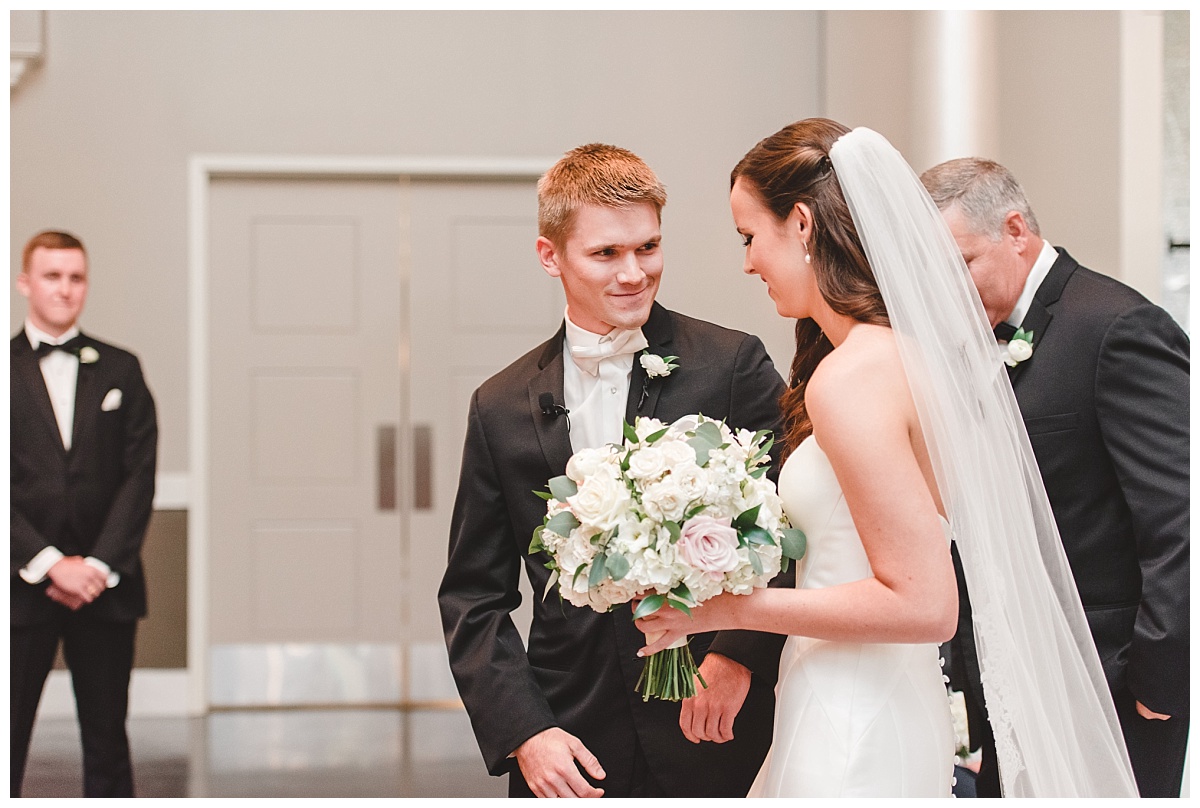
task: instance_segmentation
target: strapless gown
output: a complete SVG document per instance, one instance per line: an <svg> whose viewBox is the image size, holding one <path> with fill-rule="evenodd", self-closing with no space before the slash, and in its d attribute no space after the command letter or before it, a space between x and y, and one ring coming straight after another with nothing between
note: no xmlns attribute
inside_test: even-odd
<svg viewBox="0 0 1200 808"><path fill-rule="evenodd" d="M951 795L955 738L937 645L834 642L792 635L787 641L781 657L773 743L749 796L766 797L804 796L921 797ZM807 534L807 552L797 569L797 588L816 589L864 579L873 573L829 460L812 436L795 449L781 470L778 489L790 521Z"/></svg>

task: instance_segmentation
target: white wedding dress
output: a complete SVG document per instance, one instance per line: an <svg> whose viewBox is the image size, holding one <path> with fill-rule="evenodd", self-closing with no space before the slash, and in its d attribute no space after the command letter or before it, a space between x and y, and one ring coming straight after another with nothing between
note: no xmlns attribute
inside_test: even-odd
<svg viewBox="0 0 1200 808"><path fill-rule="evenodd" d="M937 645L834 642L792 635L785 644L780 663L775 724L772 747L750 791L751 797L922 797L951 795L955 738ZM869 578L871 568L830 462L813 436L795 448L780 473L778 490L791 523L807 535L807 551L797 568L797 588L816 589Z"/></svg>

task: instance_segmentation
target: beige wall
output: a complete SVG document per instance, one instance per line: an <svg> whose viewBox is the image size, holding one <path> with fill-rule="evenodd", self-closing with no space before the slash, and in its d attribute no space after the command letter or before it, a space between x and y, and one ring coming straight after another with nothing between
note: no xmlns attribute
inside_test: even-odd
<svg viewBox="0 0 1200 808"><path fill-rule="evenodd" d="M1000 127L997 153L985 155L1009 167L1024 186L1045 235L1052 243L1065 247L1081 264L1120 278L1119 254L1123 224L1120 214L1122 140L1120 123L1121 13L1116 11L1046 12L996 12ZM918 15L926 12L856 12L827 12L825 99L828 115L851 125L866 125L885 133L903 153L917 152L910 102L915 80L913 55ZM1160 147L1149 141L1144 148L1158 151ZM1151 252L1146 260L1158 261L1158 252ZM918 172L930 166L913 165Z"/></svg>
<svg viewBox="0 0 1200 808"><path fill-rule="evenodd" d="M740 247L727 210L728 172L750 145L788 121L817 113L819 13L595 12L47 12L45 59L11 94L11 276L16 277L21 244L34 232L53 225L79 233L92 258L92 287L83 327L140 353L160 411L160 472L187 471L188 342L186 162L194 154L555 157L579 143L600 140L631 147L657 169L671 196L663 221L669 267L661 298L668 305L736 327L763 333L778 361L788 362L790 328L776 316L760 285L740 276ZM18 329L25 306L14 292L10 328ZM540 272L530 245L530 264L507 271Z"/></svg>

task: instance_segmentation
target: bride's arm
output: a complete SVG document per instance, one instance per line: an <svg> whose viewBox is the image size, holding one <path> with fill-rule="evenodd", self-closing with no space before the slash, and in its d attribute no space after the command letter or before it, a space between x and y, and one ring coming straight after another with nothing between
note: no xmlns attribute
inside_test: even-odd
<svg viewBox="0 0 1200 808"><path fill-rule="evenodd" d="M645 654L656 653L682 634L733 628L740 628L848 642L942 642L954 635L957 619L957 589L948 546L935 503L913 449L911 433L918 426L900 364L849 357L851 361L831 362L837 351L820 365L805 394L816 440L827 455L839 481L874 574L867 579L822 589L760 589L747 596L721 595L693 608L693 619L669 608L637 622L647 634L665 630L668 634L642 650Z"/></svg>

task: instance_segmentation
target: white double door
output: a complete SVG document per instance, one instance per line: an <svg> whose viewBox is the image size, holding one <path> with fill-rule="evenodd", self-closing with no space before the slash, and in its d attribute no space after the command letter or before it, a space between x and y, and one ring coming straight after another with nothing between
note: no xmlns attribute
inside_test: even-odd
<svg viewBox="0 0 1200 808"><path fill-rule="evenodd" d="M207 554L208 702L213 707L296 705L385 705L444 701L456 698L446 662L435 594L442 575L470 393L481 381L554 332L564 310L560 286L542 273L535 254L536 202L533 181L217 177L209 180L208 229Z"/></svg>

